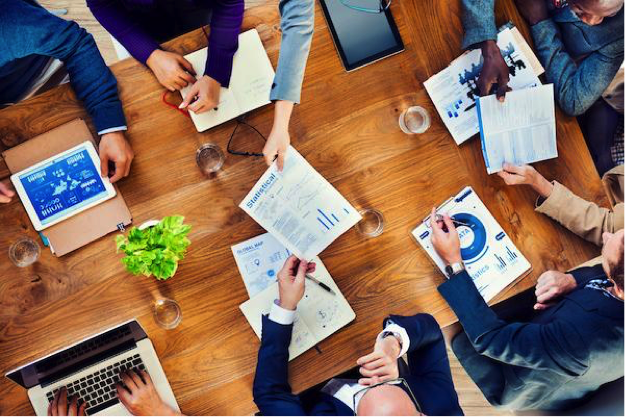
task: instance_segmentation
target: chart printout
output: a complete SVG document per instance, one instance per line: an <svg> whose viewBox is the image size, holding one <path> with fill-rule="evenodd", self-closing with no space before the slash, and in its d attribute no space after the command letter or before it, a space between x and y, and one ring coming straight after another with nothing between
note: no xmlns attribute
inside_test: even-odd
<svg viewBox="0 0 625 417"><path fill-rule="evenodd" d="M239 205L247 213L258 223L270 233L292 253L301 259L309 260L318 255L337 238L362 219L357 210L292 147L288 148L283 172L279 172L275 162L271 165Z"/></svg>

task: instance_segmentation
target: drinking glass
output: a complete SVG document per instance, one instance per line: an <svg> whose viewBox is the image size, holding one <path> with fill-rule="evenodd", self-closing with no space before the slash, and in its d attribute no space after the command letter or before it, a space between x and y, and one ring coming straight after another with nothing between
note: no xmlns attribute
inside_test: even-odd
<svg viewBox="0 0 625 417"><path fill-rule="evenodd" d="M225 160L224 154L218 145L207 143L201 146L196 152L196 161L198 166L204 175L209 175L218 171L222 168Z"/></svg>
<svg viewBox="0 0 625 417"><path fill-rule="evenodd" d="M182 319L182 313L179 304L175 300L164 298L156 300L154 304L154 317L157 324L164 329L173 329L179 325Z"/></svg>
<svg viewBox="0 0 625 417"><path fill-rule="evenodd" d="M357 225L357 230L364 236L369 238L376 237L382 234L384 227L384 218L381 212L377 210L373 209L364 209L360 211L362 219Z"/></svg>
<svg viewBox="0 0 625 417"><path fill-rule="evenodd" d="M402 131L407 134L420 134L425 132L429 128L431 123L429 114L428 114L427 110L419 106L411 106L401 114L399 118L399 126Z"/></svg>
<svg viewBox="0 0 625 417"><path fill-rule="evenodd" d="M36 241L29 237L22 237L12 244L9 248L9 259L18 267L27 267L35 263L39 258L41 251L39 244Z"/></svg>

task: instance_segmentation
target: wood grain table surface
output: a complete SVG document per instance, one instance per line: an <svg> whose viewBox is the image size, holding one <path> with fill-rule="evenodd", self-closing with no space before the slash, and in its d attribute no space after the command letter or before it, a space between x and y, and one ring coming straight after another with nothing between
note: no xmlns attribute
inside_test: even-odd
<svg viewBox="0 0 625 417"><path fill-rule="evenodd" d="M292 387L298 392L353 366L358 357L370 351L383 319L389 313L408 315L431 312L444 327L457 319L435 289L444 279L409 234L431 209L467 185L472 185L491 212L533 266L533 273L499 295L498 301L532 286L544 270L570 268L597 255L599 250L533 210L535 195L526 187L508 187L496 176L487 176L478 138L457 147L438 116L421 83L459 56L462 33L459 1L394 0L391 8L406 46L406 51L354 72L346 74L334 48L326 22L317 3L315 32L300 104L296 107L291 124L292 145L357 208L376 208L386 216L385 233L374 239L364 239L352 228L320 255L358 317L353 323L319 344L320 352L311 350L290 363ZM162 89L148 70L130 58L113 65L128 122L127 136L136 154L130 177L118 183L137 224L179 213L192 225L190 252L173 278L165 282L126 273L115 250L113 234L59 259L44 250L38 264L21 270L8 260L8 248L21 234L38 238L19 200L0 207L0 372L6 371L136 316L150 336L183 412L195 414L250 414L256 411L251 394L259 341L238 308L248 297L229 247L264 231L237 206L266 168L262 159L228 155L223 169L212 179L203 178L195 164L195 151L202 143L213 142L225 149L234 121L198 134L190 119L161 103ZM80 116L91 123L68 85L0 111L0 151ZM575 119L557 112L558 158L535 165L548 178L556 178L586 199L603 202L602 186ZM257 28L275 68L280 47L279 12L273 4L247 9L243 28ZM151 317L153 299L159 296L175 298L182 306L183 320L178 328L168 331L158 328ZM0 414L33 414L25 390L4 378L0 379ZM401 110L416 104L426 107L432 116L432 126L424 135L403 135L397 124ZM205 46L206 41L200 29L168 43L166 48L184 54ZM530 35L511 0L497 1L497 23L513 20L528 40ZM250 113L247 121L268 135L273 121L271 105ZM263 139L242 129L235 141L236 148L260 152ZM0 179L9 176L5 165L0 161Z"/></svg>

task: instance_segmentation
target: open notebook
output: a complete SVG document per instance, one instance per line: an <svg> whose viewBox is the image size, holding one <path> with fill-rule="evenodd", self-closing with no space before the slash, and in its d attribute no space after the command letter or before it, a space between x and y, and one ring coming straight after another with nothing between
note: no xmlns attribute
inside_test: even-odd
<svg viewBox="0 0 625 417"><path fill-rule="evenodd" d="M264 105L270 103L269 97L275 73L256 29L251 29L239 35L239 48L234 56L232 73L229 88L221 88L218 110L211 110L201 114L189 113L199 133L204 131ZM207 47L184 56L192 65L197 74L203 74L207 57ZM190 85L181 90L182 97L185 98L191 86Z"/></svg>
<svg viewBox="0 0 625 417"><path fill-rule="evenodd" d="M312 259L316 264L316 270L312 275L335 291L334 295L323 289L317 284L307 279L305 293L298 306L293 328L293 332L289 349L289 361L303 353L351 322L356 317L354 312L319 258ZM278 286L277 281L241 305L240 308L258 337L261 338L262 328L262 315L269 314L273 302L278 298Z"/></svg>

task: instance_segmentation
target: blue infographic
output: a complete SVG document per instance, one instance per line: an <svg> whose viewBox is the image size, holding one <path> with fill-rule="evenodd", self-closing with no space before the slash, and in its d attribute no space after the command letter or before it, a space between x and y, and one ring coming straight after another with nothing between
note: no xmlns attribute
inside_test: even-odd
<svg viewBox="0 0 625 417"><path fill-rule="evenodd" d="M515 246L511 239L504 231L471 187L465 187L462 191L442 204L436 211L440 214L448 213L456 223L456 227L459 237L461 249L461 255L467 272L472 279L480 293L486 301L490 300L508 285L531 269L531 265ZM429 217L411 232L414 237L432 259L441 271L445 274L445 264L437 254L432 245L431 240L432 231Z"/></svg>
<svg viewBox="0 0 625 417"><path fill-rule="evenodd" d="M93 161L86 149L83 148L64 156L19 177L21 183L39 219L43 225L49 224L60 217L85 206L106 195L106 190L101 178L98 168L94 166Z"/></svg>

